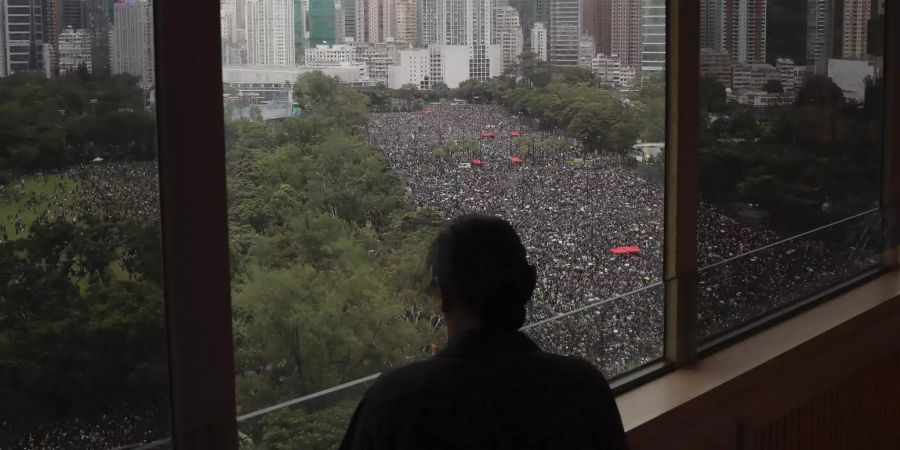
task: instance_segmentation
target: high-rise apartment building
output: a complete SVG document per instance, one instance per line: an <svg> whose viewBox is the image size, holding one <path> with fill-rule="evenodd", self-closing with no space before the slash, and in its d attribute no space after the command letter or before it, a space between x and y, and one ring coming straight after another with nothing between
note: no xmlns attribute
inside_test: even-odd
<svg viewBox="0 0 900 450"><path fill-rule="evenodd" d="M531 51L536 54L538 59L542 61L548 61L548 34L543 22L537 22L532 26L530 35Z"/></svg>
<svg viewBox="0 0 900 450"><path fill-rule="evenodd" d="M592 67L593 61L596 55L597 55L596 48L593 37L585 34L580 38L579 44L578 65L586 68L590 70Z"/></svg>
<svg viewBox="0 0 900 450"><path fill-rule="evenodd" d="M246 9L246 14L248 49L248 63L256 65L294 65L296 61L295 32L295 23L294 19L295 5L293 0L247 0Z"/></svg>
<svg viewBox="0 0 900 450"><path fill-rule="evenodd" d="M591 36L594 41L596 50L601 53L609 54L610 50L611 4L611 0L582 0L582 33Z"/></svg>
<svg viewBox="0 0 900 450"><path fill-rule="evenodd" d="M723 49L728 52L736 63L746 63L751 64L764 63L766 58L767 18L767 0L724 0L723 17Z"/></svg>
<svg viewBox="0 0 900 450"><path fill-rule="evenodd" d="M44 20L42 5L40 0L6 0L1 2L3 17L2 25L3 31L2 36L3 58L0 70L0 77L17 72L34 71L45 71L44 50L44 34L43 30Z"/></svg>
<svg viewBox="0 0 900 450"><path fill-rule="evenodd" d="M505 66L516 64L519 56L523 50L523 32L518 12L514 7L508 6L502 6L500 7L495 7L493 13L493 42L501 45L503 53L503 61Z"/></svg>
<svg viewBox="0 0 900 450"><path fill-rule="evenodd" d="M60 74L71 71L77 70L83 66L88 72L92 72L91 45L91 33L85 29L74 29L69 27L59 35L58 44L58 70Z"/></svg>
<svg viewBox="0 0 900 450"><path fill-rule="evenodd" d="M293 6L294 8L294 43L295 63L299 64L304 61L305 50L307 46L306 37L306 13L303 1L301 0L294 0Z"/></svg>
<svg viewBox="0 0 900 450"><path fill-rule="evenodd" d="M577 65L579 44L581 36L581 9L580 0L551 0L550 7L549 52L549 60L552 65Z"/></svg>
<svg viewBox="0 0 900 450"><path fill-rule="evenodd" d="M313 46L321 44L326 44L330 45L335 43L337 35L336 25L337 17L337 9L334 0L309 0L307 20L307 29L309 33L309 45ZM273 0L257 0L260 2Z"/></svg>
<svg viewBox="0 0 900 450"><path fill-rule="evenodd" d="M611 54L617 55L625 66L638 69L642 66L643 56L643 42L642 38L643 24L643 10L641 6L641 0L611 0Z"/></svg>
<svg viewBox="0 0 900 450"><path fill-rule="evenodd" d="M861 59L867 57L868 28L868 24L872 14L872 5L871 0L843 0L842 58L847 59Z"/></svg>
<svg viewBox="0 0 900 450"><path fill-rule="evenodd" d="M155 63L153 34L154 30L152 4L145 0L133 0L128 2L116 3L114 7L114 23L111 33L111 70L113 74L129 74L140 78L140 85L146 89L152 88L155 83Z"/></svg>
<svg viewBox="0 0 900 450"><path fill-rule="evenodd" d="M405 39L413 39L409 42L415 42L415 36L417 29L415 0L357 0L357 28L356 33L358 42L374 43L394 41L398 32L397 26L402 24L404 28ZM398 17L402 12L404 18Z"/></svg>
<svg viewBox="0 0 900 450"><path fill-rule="evenodd" d="M419 21L418 12L418 4L417 0L395 0L393 17L394 23L394 41L412 44L418 43L418 25Z"/></svg>
<svg viewBox="0 0 900 450"><path fill-rule="evenodd" d="M643 52L641 68L643 72L660 72L665 70L666 58L666 0L643 0L642 48Z"/></svg>
<svg viewBox="0 0 900 450"><path fill-rule="evenodd" d="M86 14L85 18L86 22L86 27L91 34L91 54L93 74L106 74L110 73L111 54L110 51L110 33L112 25L113 11L114 6L110 4L108 0L86 0L85 3Z"/></svg>
<svg viewBox="0 0 900 450"><path fill-rule="evenodd" d="M827 74L828 59L834 57L834 41L835 37L833 16L834 12L834 0L807 0L806 58L808 66L814 74Z"/></svg>
<svg viewBox="0 0 900 450"><path fill-rule="evenodd" d="M724 4L723 0L700 0L700 47L718 52L722 52L724 42L723 38L724 18Z"/></svg>

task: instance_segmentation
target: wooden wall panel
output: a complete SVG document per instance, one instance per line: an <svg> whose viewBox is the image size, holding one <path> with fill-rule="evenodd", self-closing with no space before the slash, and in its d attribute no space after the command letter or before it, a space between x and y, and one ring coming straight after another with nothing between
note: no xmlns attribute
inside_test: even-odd
<svg viewBox="0 0 900 450"><path fill-rule="evenodd" d="M779 418L758 428L745 430L746 450L841 450L845 449L894 450L900 449L900 353L896 353L865 368Z"/></svg>

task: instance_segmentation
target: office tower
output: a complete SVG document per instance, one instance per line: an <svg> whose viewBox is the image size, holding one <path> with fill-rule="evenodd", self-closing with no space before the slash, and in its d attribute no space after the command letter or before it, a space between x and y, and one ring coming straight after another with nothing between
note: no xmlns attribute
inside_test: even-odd
<svg viewBox="0 0 900 450"><path fill-rule="evenodd" d="M505 66L517 64L519 55L523 52L524 39L518 11L514 8L510 6L494 7L493 22L493 42L501 45L503 53L503 61Z"/></svg>
<svg viewBox="0 0 900 450"><path fill-rule="evenodd" d="M723 0L700 0L700 47L721 53L723 49L723 19L724 4Z"/></svg>
<svg viewBox="0 0 900 450"><path fill-rule="evenodd" d="M336 30L335 24L337 19L336 8L334 0L309 0L309 4L307 20L307 27L309 34L309 45L312 46L322 44L334 45L336 38Z"/></svg>
<svg viewBox="0 0 900 450"><path fill-rule="evenodd" d="M422 44L427 45L437 44L444 45L464 45L468 44L467 33L467 10L474 9L466 5L471 5L474 0L422 0ZM477 0L483 4L486 0Z"/></svg>
<svg viewBox="0 0 900 450"><path fill-rule="evenodd" d="M294 0L293 7L294 11L293 15L294 21L294 34L293 43L294 41L295 64L298 64L304 61L304 52L307 44L306 39L306 16L302 0Z"/></svg>
<svg viewBox="0 0 900 450"><path fill-rule="evenodd" d="M871 0L844 0L843 8L842 51L842 58L847 59L860 59L865 58L867 54L868 30L868 23L872 16Z"/></svg>
<svg viewBox="0 0 900 450"><path fill-rule="evenodd" d="M3 9L2 34L3 59L0 69L0 76L5 76L16 72L35 71L45 71L43 26L44 20L42 4L41 0L17 0L13 2L7 0L0 3Z"/></svg>
<svg viewBox="0 0 900 450"><path fill-rule="evenodd" d="M766 33L767 15L766 0L725 0L723 12L723 49L728 52L736 63L746 63L753 64L765 62L766 54Z"/></svg>
<svg viewBox="0 0 900 450"><path fill-rule="evenodd" d="M807 64L814 74L827 74L828 59L834 57L834 51L833 47L835 38L833 16L834 12L833 7L834 0L807 0L807 17L806 50Z"/></svg>
<svg viewBox="0 0 900 450"><path fill-rule="evenodd" d="M666 58L666 4L665 0L643 0L643 16L642 43L643 53L641 70L644 72L659 72L665 70Z"/></svg>
<svg viewBox="0 0 900 450"><path fill-rule="evenodd" d="M61 30L65 30L70 27L76 30L86 28L85 15L86 17L86 7L85 0L53 0L59 3L60 11L59 16L61 19L59 26Z"/></svg>
<svg viewBox="0 0 900 450"><path fill-rule="evenodd" d="M113 15L108 0L85 0L85 11L86 29L91 33L91 47L92 73L97 74L109 74L111 58L110 49L110 33L112 25L112 19Z"/></svg>
<svg viewBox="0 0 900 450"><path fill-rule="evenodd" d="M83 66L88 72L92 72L91 47L91 33L85 29L74 29L69 27L59 35L58 44L58 69L60 74L71 71L77 70Z"/></svg>
<svg viewBox="0 0 900 450"><path fill-rule="evenodd" d="M638 69L641 67L643 58L642 33L643 27L643 14L641 6L641 0L611 0L611 34L610 49L611 55L617 55L626 67Z"/></svg>
<svg viewBox="0 0 900 450"><path fill-rule="evenodd" d="M547 31L543 22L536 22L533 26L530 33L531 41L531 51L536 54L538 59L542 61L547 61L548 57L548 40Z"/></svg>
<svg viewBox="0 0 900 450"><path fill-rule="evenodd" d="M129 74L139 78L141 86L148 90L155 85L154 49L153 32L153 11L152 4L143 0L134 0L126 3L116 3L114 7L114 17L112 30L110 34L111 48L111 69L113 74Z"/></svg>
<svg viewBox="0 0 900 450"><path fill-rule="evenodd" d="M356 39L357 27L357 0L342 0L342 8L344 16L344 37Z"/></svg>
<svg viewBox="0 0 900 450"><path fill-rule="evenodd" d="M577 65L579 43L581 36L581 8L579 0L551 0L550 6L549 53L549 63L556 65Z"/></svg>
<svg viewBox="0 0 900 450"><path fill-rule="evenodd" d="M595 44L595 48L599 53L609 54L610 50L611 0L582 0L582 33L589 35L593 38Z"/></svg>

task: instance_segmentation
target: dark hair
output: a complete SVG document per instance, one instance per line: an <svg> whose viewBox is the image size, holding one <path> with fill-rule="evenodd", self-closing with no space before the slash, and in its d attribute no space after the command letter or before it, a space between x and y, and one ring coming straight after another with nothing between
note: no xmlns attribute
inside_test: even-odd
<svg viewBox="0 0 900 450"><path fill-rule="evenodd" d="M482 215L465 215L454 220L435 240L431 250L430 260L432 283L437 285L445 296L460 301L479 316L484 327L490 329L519 329L525 322L525 306L534 291L536 280L535 268L528 263L525 249L513 227L501 218Z"/></svg>

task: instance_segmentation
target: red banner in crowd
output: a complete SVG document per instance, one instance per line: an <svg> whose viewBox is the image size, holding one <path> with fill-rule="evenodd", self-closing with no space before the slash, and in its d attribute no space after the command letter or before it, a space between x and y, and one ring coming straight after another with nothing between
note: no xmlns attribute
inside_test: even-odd
<svg viewBox="0 0 900 450"><path fill-rule="evenodd" d="M483 164L483 161L479 159L474 159L473 161L472 159L472 164L479 166Z"/></svg>
<svg viewBox="0 0 900 450"><path fill-rule="evenodd" d="M510 134L511 137L516 137L520 136L520 133L517 131L511 131Z"/></svg>
<svg viewBox="0 0 900 450"><path fill-rule="evenodd" d="M523 159L518 156L514 156L510 158L510 161L515 164L520 164L524 162Z"/></svg>
<svg viewBox="0 0 900 450"><path fill-rule="evenodd" d="M480 135L482 136L480 137L488 137L492 138L495 137L495 133L482 131Z"/></svg>
<svg viewBox="0 0 900 450"><path fill-rule="evenodd" d="M609 250L614 254L639 254L641 249L637 246L625 246L623 247L615 247Z"/></svg>
<svg viewBox="0 0 900 450"><path fill-rule="evenodd" d="M420 112L420 115L428 115L432 114L433 111L429 109L425 109Z"/></svg>

